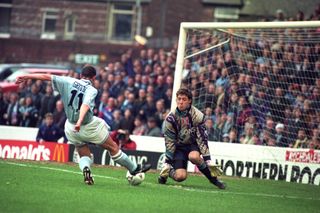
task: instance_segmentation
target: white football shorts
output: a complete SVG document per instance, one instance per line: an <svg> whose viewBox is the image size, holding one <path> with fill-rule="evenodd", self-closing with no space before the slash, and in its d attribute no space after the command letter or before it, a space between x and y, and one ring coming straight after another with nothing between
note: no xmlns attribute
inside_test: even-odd
<svg viewBox="0 0 320 213"><path fill-rule="evenodd" d="M68 140L68 141L76 146L81 146L87 143L102 144L106 141L109 136L109 127L105 121L99 117L93 116L93 117L92 121L87 124L81 126L80 131L76 132L74 128L75 125L71 123L67 120L65 123L65 133Z"/></svg>

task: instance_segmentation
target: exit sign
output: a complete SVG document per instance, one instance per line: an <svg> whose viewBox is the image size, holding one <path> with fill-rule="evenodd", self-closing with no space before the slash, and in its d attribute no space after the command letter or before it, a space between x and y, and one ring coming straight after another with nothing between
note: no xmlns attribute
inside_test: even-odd
<svg viewBox="0 0 320 213"><path fill-rule="evenodd" d="M80 64L91 64L95 65L99 63L99 55L87 54L75 54L75 63Z"/></svg>

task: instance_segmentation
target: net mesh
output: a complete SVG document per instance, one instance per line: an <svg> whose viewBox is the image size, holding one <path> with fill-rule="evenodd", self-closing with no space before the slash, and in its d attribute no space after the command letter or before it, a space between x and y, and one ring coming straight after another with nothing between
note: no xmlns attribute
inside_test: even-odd
<svg viewBox="0 0 320 213"><path fill-rule="evenodd" d="M320 62L319 58L320 44L320 37L319 30L312 28L284 29L218 29L188 30L185 51L184 67L182 73L182 86L191 89L193 94L193 104L206 114L207 119L206 123L210 141L238 142L249 144L259 144L272 146L316 148L319 144L320 98L319 92L320 86Z"/></svg>

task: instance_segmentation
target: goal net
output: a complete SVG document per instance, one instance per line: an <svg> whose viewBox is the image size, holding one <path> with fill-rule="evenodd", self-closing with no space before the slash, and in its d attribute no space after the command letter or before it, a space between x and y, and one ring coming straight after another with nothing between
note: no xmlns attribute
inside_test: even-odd
<svg viewBox="0 0 320 213"><path fill-rule="evenodd" d="M193 94L193 105L200 109L208 119L206 123L210 141L238 142L248 144L257 144L275 146L305 148L316 148L319 144L320 100L320 22L315 20L310 22L267 22L261 23L257 22L251 23L181 23L173 93L173 100L175 100L175 92L181 87L190 88ZM172 110L176 107L175 101L172 102Z"/></svg>

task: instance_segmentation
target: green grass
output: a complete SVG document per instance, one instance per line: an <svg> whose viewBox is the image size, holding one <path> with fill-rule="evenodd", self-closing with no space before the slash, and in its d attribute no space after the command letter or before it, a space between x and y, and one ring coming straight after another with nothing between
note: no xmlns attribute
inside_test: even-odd
<svg viewBox="0 0 320 213"><path fill-rule="evenodd" d="M39 162L8 160L1 159L0 164L0 212L86 212L102 212L106 213L115 212L221 212L295 212L320 212L320 186L254 179L221 177L228 186L227 190L221 191L212 185L202 176L190 175L185 182L177 183L169 180L167 185L158 185L156 179L158 174L152 172L147 174L144 182L139 186L130 186L125 178L126 171L124 169L99 166L94 166L93 171L95 178L95 185L89 187L83 183L82 176L77 165L72 163L68 164L62 164L46 162Z"/></svg>

